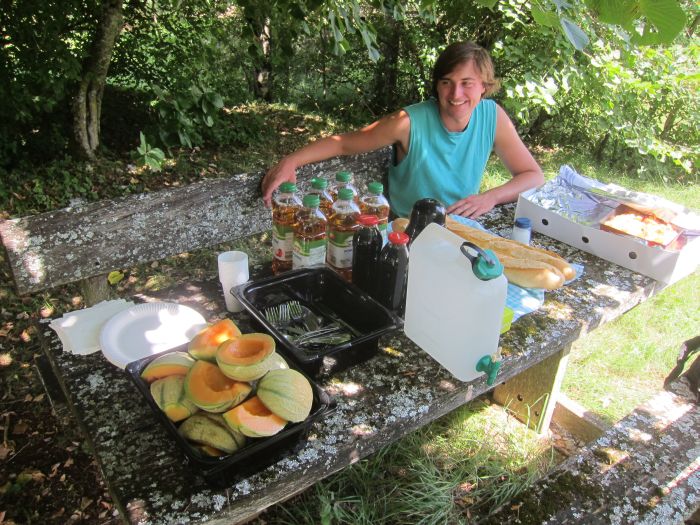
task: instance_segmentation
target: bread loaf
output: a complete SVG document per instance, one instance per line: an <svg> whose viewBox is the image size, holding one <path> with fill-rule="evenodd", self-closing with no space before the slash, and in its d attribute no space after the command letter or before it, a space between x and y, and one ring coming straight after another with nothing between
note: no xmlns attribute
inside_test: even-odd
<svg viewBox="0 0 700 525"><path fill-rule="evenodd" d="M448 217L446 221L446 226L449 230L463 238L483 248L494 251L504 267L504 272L508 280L512 283L525 288L543 288L548 290L555 289L563 285L566 280L575 277L575 271L564 259L552 252L509 240L463 224Z"/></svg>
<svg viewBox="0 0 700 525"><path fill-rule="evenodd" d="M395 232L404 232L409 223L409 219L405 218L397 218L392 221L392 231Z"/></svg>

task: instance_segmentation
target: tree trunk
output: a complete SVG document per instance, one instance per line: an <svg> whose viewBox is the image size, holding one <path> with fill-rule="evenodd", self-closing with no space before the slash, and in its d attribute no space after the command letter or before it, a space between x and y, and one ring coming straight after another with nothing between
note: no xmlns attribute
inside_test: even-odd
<svg viewBox="0 0 700 525"><path fill-rule="evenodd" d="M84 64L82 78L79 85L78 91L73 101L74 134L78 153L91 160L95 158L95 154L100 142L100 122L102 98L107 75L115 42L122 28L123 16L123 0L105 0L102 5L102 17L89 53Z"/></svg>
<svg viewBox="0 0 700 525"><path fill-rule="evenodd" d="M397 96L398 64L400 45L401 26L392 16L385 14L386 33L380 36L379 44L382 57L375 66L374 85L374 95L372 103L372 110L377 114L385 114L399 108L394 107Z"/></svg>
<svg viewBox="0 0 700 525"><path fill-rule="evenodd" d="M262 50L262 58L258 64L256 64L254 71L254 84L253 82L254 93L257 98L270 102L272 99L272 71L271 48L271 23L269 17L265 17L261 23L252 22L257 38Z"/></svg>

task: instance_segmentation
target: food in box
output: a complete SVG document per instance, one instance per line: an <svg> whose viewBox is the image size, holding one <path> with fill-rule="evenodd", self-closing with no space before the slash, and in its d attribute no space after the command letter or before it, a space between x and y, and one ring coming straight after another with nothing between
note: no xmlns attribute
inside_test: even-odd
<svg viewBox="0 0 700 525"><path fill-rule="evenodd" d="M651 214L644 214L624 205L620 205L607 217L601 223L601 229L615 233L630 235L643 240L647 242L649 246L656 246L667 247L678 237L681 232L672 225L662 220Z"/></svg>

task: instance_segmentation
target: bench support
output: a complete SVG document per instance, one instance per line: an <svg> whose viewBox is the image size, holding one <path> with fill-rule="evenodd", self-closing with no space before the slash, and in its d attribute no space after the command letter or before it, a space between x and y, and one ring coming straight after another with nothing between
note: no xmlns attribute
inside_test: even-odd
<svg viewBox="0 0 700 525"><path fill-rule="evenodd" d="M103 274L84 279L79 282L81 295L87 308L103 301L113 298L113 292L109 285L107 278L107 274Z"/></svg>
<svg viewBox="0 0 700 525"><path fill-rule="evenodd" d="M493 400L497 403L507 407L510 412L539 434L546 432L550 424L568 361L570 345L566 346L563 350L545 359L538 364L524 371L495 388L493 392Z"/></svg>

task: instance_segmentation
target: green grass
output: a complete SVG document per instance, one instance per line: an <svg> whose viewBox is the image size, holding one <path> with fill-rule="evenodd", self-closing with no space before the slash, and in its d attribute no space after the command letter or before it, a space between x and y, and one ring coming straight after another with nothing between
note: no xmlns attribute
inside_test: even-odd
<svg viewBox="0 0 700 525"><path fill-rule="evenodd" d="M611 423L618 420L663 387L663 381L675 364L680 344L685 340L700 334L700 273L696 273L676 283L620 318L598 329L575 343L571 352L569 364L562 387L565 394Z"/></svg>
<svg viewBox="0 0 700 525"><path fill-rule="evenodd" d="M548 470L555 461L556 455L550 444L507 415L504 409L480 399L436 421L320 483L288 503L273 508L261 517L264 522L295 524L318 523L351 524L404 523L427 524L468 523L472 515L484 513L508 501L528 484Z"/></svg>

